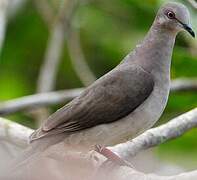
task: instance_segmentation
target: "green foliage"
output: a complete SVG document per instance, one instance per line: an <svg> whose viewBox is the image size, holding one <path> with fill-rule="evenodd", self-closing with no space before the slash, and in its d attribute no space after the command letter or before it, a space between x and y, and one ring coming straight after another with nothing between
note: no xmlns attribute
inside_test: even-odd
<svg viewBox="0 0 197 180"><path fill-rule="evenodd" d="M170 162L175 164L176 163L180 165L185 166L185 168L192 168L196 167L197 163L197 159L196 155L197 149L197 143L196 138L197 130L195 129L191 131L182 136L182 137L175 140L170 141L164 144L160 145L156 152L157 152L158 156L162 157L162 160L166 161L170 161Z"/></svg>

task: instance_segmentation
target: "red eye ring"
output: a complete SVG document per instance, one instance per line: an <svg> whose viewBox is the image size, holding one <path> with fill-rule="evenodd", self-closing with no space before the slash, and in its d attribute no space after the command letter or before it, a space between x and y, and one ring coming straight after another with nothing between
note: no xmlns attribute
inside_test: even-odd
<svg viewBox="0 0 197 180"><path fill-rule="evenodd" d="M175 13L171 11L167 12L167 17L170 19L174 19L175 17Z"/></svg>

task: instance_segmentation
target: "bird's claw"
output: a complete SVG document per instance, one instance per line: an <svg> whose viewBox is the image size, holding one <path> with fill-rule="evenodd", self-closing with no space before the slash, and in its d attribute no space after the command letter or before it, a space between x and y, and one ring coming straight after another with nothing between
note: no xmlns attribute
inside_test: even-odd
<svg viewBox="0 0 197 180"><path fill-rule="evenodd" d="M129 162L124 160L117 154L109 149L105 147L100 145L96 145L95 147L95 151L104 156L108 159L107 160L105 163L110 162L108 161L112 162L117 165L122 166L127 166L133 168L134 168Z"/></svg>

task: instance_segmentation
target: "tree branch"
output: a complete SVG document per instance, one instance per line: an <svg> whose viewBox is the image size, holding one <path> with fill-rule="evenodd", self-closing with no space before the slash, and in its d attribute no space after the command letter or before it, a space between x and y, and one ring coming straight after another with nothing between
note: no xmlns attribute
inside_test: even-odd
<svg viewBox="0 0 197 180"><path fill-rule="evenodd" d="M58 104L65 103L80 95L79 94L85 89L83 88L77 88L79 89L65 90L53 92L49 92L40 94L31 95L20 98L15 99L0 103L0 115L5 115L14 113L20 111L37 107L43 107L45 106ZM172 82L171 89L172 92L193 91L197 91L197 80L183 79L177 79Z"/></svg>
<svg viewBox="0 0 197 180"><path fill-rule="evenodd" d="M0 54L3 46L3 45L5 37L6 32L6 28L7 22L8 21L10 17L14 16L17 11L22 7L27 0L18 0L14 1L8 0L0 0Z"/></svg>
<svg viewBox="0 0 197 180"><path fill-rule="evenodd" d="M194 0L187 0L191 5L194 9L197 9L197 2Z"/></svg>
<svg viewBox="0 0 197 180"><path fill-rule="evenodd" d="M34 0L34 3L39 13L48 27L52 26L51 25L51 22L53 22L55 17L55 12L54 12L52 7L49 4L47 0L41 0L43 1L38 0Z"/></svg>
<svg viewBox="0 0 197 180"><path fill-rule="evenodd" d="M76 2L73 0L72 1L62 0L60 4L59 10L57 14L57 17L54 16L55 22L51 22L54 19L51 19L50 23L48 26L50 27L50 35L48 45L45 54L45 56L43 64L41 67L40 72L38 79L37 86L37 91L38 93L49 92L53 90L55 86L57 72L64 46L65 35L68 34L70 21L74 11ZM40 124L49 114L48 109L42 108L35 111L34 110L34 114L37 118ZM53 13L49 13L51 14L41 14L44 15L47 22L49 19L48 15L52 16L52 14L56 15ZM51 28L50 24L53 24Z"/></svg>
<svg viewBox="0 0 197 180"><path fill-rule="evenodd" d="M64 103L78 96L83 90L83 88L80 88L76 89L68 90L53 92L43 93L27 96L13 100L11 100L4 102L0 103L0 115L5 115L28 109L30 109L44 106L57 104L62 103Z"/></svg>
<svg viewBox="0 0 197 180"><path fill-rule="evenodd" d="M26 148L28 140L29 135L34 131L30 129L14 122L1 118L0 119L0 140L3 140L10 143L22 148Z"/></svg>
<svg viewBox="0 0 197 180"><path fill-rule="evenodd" d="M132 140L125 143L119 144L113 147L110 147L113 151L118 153L121 157L126 158L134 156L141 151L158 145L172 139L179 137L185 133L193 128L197 128L197 108L196 108L192 110L175 118L171 120L167 123L158 127L148 130L142 134ZM26 144L27 138L30 134L33 131L16 123L0 118L0 138L6 138L10 140L8 141L14 142L16 141L21 143L18 144Z"/></svg>
<svg viewBox="0 0 197 180"><path fill-rule="evenodd" d="M70 22L74 13L77 4L76 0L71 1L63 0L61 4L60 5L58 14L55 20L55 22L49 22L54 25L53 26L50 31L50 35L48 44L47 49L45 55L44 62L40 70L40 74L38 80L38 91L39 93L44 92L48 92L54 89L55 80L59 63L60 62L60 58L63 51L65 35L68 35L70 28Z"/></svg>
<svg viewBox="0 0 197 180"><path fill-rule="evenodd" d="M43 64L41 67L40 72L38 79L37 88L38 93L47 92L53 90L55 84L55 80L59 63L61 54L62 54L64 42L65 35L64 30L64 26L62 21L62 11L66 10L65 9L65 4L63 3L61 3L61 7L59 7L59 13L57 17L56 18L55 23L50 21L53 25L53 26L50 30L49 35L50 33L48 43Z"/></svg>
<svg viewBox="0 0 197 180"><path fill-rule="evenodd" d="M90 84L96 80L96 78L93 73L88 66L83 53L80 43L80 39L78 30L73 27L72 28L70 34L70 35L67 40L68 48L72 64L74 69L82 83L86 86L90 85Z"/></svg>
<svg viewBox="0 0 197 180"><path fill-rule="evenodd" d="M165 124L155 128L148 130L144 133L128 142L117 145L111 148L112 150L116 152L122 157L126 159L130 157L134 156L141 151L158 145L172 139L174 139L182 135L186 132L193 128L197 128L197 108L194 109L173 119L169 122Z"/></svg>
<svg viewBox="0 0 197 180"><path fill-rule="evenodd" d="M197 79L196 79L181 78L177 79L176 79L172 81L171 86L171 92L175 92L180 91L178 92L187 91L197 91Z"/></svg>
<svg viewBox="0 0 197 180"><path fill-rule="evenodd" d="M123 180L127 180L131 179L136 180L140 179L161 180L180 180L197 179L197 171L194 171L172 176L160 176L152 174L147 174L143 173L131 168L127 167L107 166L103 166L104 164L105 158L98 154L97 158L91 153L85 154L69 148L65 146L64 141L46 149L46 152L41 152L40 156L38 156L42 158L32 158L25 160L24 165L16 168L11 177L21 179L18 177L25 177L30 175L29 179L35 178L35 175L39 175L36 177L42 177L42 175L48 179L59 179L61 177L68 177L74 179L79 179L79 177L92 180L100 179ZM147 131L143 134L134 139L128 144L121 144L111 148L113 150L119 153L122 157L127 158L134 155L142 150L146 149L164 142L171 139L178 137L187 131L194 127L197 127L197 108L176 118L166 124L156 128ZM27 146L27 138L32 131L15 123L6 120L0 119L0 138L5 139L10 142L15 144L19 144L20 147L24 147ZM81 175L79 170L83 163L83 172ZM65 171L65 169L69 169L69 171ZM44 166L44 169L40 168ZM9 172L8 176L11 175ZM65 153L65 148L67 150ZM73 173L77 171L78 173Z"/></svg>
<svg viewBox="0 0 197 180"><path fill-rule="evenodd" d="M50 33L50 36L47 49L46 51L43 65L41 67L37 85L38 86L37 88L39 93L44 92L48 92L52 90L53 90L58 67L60 59L61 53L62 55L64 40L64 31L63 26L61 23L57 23L53 28Z"/></svg>
<svg viewBox="0 0 197 180"><path fill-rule="evenodd" d="M1 0L0 3L0 54L1 52L5 36L6 24L7 19L6 15L7 17L8 2L7 0Z"/></svg>

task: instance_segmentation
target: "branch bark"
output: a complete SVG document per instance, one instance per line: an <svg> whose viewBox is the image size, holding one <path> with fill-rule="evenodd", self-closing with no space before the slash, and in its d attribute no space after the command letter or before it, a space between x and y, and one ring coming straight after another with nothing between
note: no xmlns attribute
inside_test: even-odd
<svg viewBox="0 0 197 180"><path fill-rule="evenodd" d="M5 115L13 113L24 110L40 107L44 106L57 104L62 103L64 103L78 96L83 90L83 88L79 88L77 89L67 90L54 92L42 93L28 96L20 98L13 100L8 101L1 103L0 104L0 115Z"/></svg>
<svg viewBox="0 0 197 180"><path fill-rule="evenodd" d="M175 118L171 120L167 123L158 127L148 130L142 134L132 140L125 143L119 144L113 147L110 147L110 149L117 153L122 157L126 159L130 157L134 156L141 151L163 143L169 140L177 138L193 128L197 128L197 108L194 109ZM0 118L0 138L6 138L9 140L7 141L16 142L14 141L21 142L18 144L26 144L28 136L33 131L16 123Z"/></svg>
<svg viewBox="0 0 197 180"><path fill-rule="evenodd" d="M23 126L17 123L1 118L0 119L0 140L3 140L19 147L23 148L23 149L27 147L28 138L29 136L33 131L33 130Z"/></svg>
<svg viewBox="0 0 197 180"><path fill-rule="evenodd" d="M131 180L129 179L137 180L141 179L160 180L180 180L197 179L197 171L194 171L173 176L160 176L153 174L147 174L143 173L131 168L127 167L110 166L105 164L104 161L107 160L98 153L96 157L91 153L85 154L76 150L71 149L65 146L64 141L58 144L51 147L44 152L43 152L36 158L29 158L23 163L19 167L15 168L15 172L11 171L17 174L12 174L13 179L18 179L31 176L27 178L34 179L36 176L36 179L43 179L43 177L47 177L47 179L55 179L62 180L66 177L69 179L86 179L93 180L100 179L123 180ZM146 149L164 142L168 140L176 138L192 128L197 127L197 108L176 118L166 124L156 128L147 131L143 134L139 136L127 144L121 144L114 147L111 149L119 153L122 157L127 158L134 155L140 151ZM18 144L25 147L27 143L26 139L32 131L26 128L20 126L15 123L0 119L0 138L6 139L11 142ZM80 171L82 163L83 165L83 171ZM65 171L66 168L69 171ZM73 173L77 171L79 173ZM65 148L67 150L65 153ZM42 167L46 167L43 169ZM8 176L11 174L10 172Z"/></svg>
<svg viewBox="0 0 197 180"><path fill-rule="evenodd" d="M111 148L112 150L116 152L122 157L125 159L127 159L133 156L134 156L141 151L158 145L172 139L174 139L182 135L186 132L193 128L197 128L197 108L194 109L173 119L169 122L165 124L155 128L148 130L144 133L130 141L115 146Z"/></svg>

